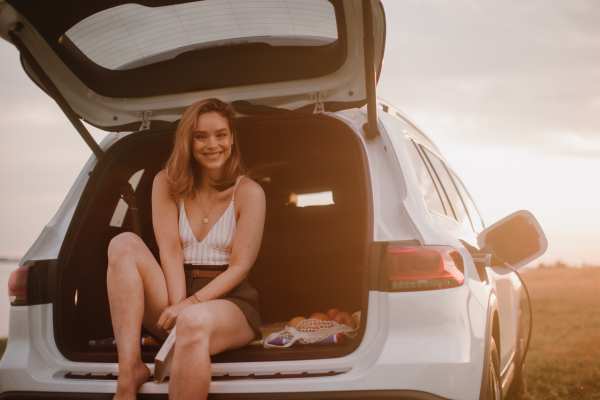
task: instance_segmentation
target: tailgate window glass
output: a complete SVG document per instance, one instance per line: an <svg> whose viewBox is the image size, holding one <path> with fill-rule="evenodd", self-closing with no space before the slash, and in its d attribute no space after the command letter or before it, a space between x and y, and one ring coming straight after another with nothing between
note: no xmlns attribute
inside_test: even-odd
<svg viewBox="0 0 600 400"><path fill-rule="evenodd" d="M122 70L135 68L174 58L185 52L244 44L261 43L267 46L325 46L338 40L338 34L334 6L327 0L264 0L258 1L236 0L206 0L162 7L147 7L136 4L125 4L102 11L83 20L67 31L66 35L85 56L104 68Z"/></svg>
<svg viewBox="0 0 600 400"><path fill-rule="evenodd" d="M442 215L447 215L442 201L441 196L437 189L433 179L421 155L413 141L410 139L406 139L406 147L410 155L412 163L415 169L422 194L426 204L430 211L432 211Z"/></svg>

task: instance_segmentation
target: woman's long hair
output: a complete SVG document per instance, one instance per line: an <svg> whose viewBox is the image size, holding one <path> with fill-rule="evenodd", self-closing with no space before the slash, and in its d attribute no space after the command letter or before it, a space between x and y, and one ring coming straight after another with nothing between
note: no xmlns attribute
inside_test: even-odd
<svg viewBox="0 0 600 400"><path fill-rule="evenodd" d="M165 166L165 170L170 183L170 194L172 198L195 198L194 187L200 183L201 176L198 172L198 163L192 155L192 145L198 117L206 112L217 112L228 120L229 128L233 138L233 143L230 156L226 162L223 177L212 186L219 191L225 190L234 184L238 176L246 173L245 167L243 166L235 124L235 112L231 106L215 97L198 101L189 106L183 114L175 134L173 150Z"/></svg>

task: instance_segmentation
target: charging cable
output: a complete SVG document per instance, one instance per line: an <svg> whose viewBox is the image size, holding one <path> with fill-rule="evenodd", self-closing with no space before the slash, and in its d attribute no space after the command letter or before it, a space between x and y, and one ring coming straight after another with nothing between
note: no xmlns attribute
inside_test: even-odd
<svg viewBox="0 0 600 400"><path fill-rule="evenodd" d="M500 267L507 268L516 274L522 284L526 294L528 302L530 318L529 319L529 330L521 361L517 366L514 376L516 377L523 369L531 338L533 324L532 309L532 304L530 295L526 284L522 276L518 273L516 269L497 256L492 254L475 253L471 255L475 263L482 263L487 267ZM467 249L471 250L471 248L478 252L478 250L473 247L468 245Z"/></svg>

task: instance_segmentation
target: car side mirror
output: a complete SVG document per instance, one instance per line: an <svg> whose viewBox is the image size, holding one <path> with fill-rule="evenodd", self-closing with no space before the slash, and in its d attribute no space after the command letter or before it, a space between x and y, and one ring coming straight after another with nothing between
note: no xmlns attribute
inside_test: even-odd
<svg viewBox="0 0 600 400"><path fill-rule="evenodd" d="M528 211L522 210L514 213L497 222L480 233L478 237L478 244L482 253L486 253L494 255L500 258L510 265L516 270L531 262L544 254L547 249L548 245L546 237L540 225L533 215ZM499 267L492 267L496 273L505 274L512 272L509 268Z"/></svg>

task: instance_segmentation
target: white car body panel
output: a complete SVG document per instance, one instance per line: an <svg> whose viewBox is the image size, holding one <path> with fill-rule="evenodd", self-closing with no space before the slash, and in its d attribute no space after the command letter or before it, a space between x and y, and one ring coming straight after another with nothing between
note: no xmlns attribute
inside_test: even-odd
<svg viewBox="0 0 600 400"><path fill-rule="evenodd" d="M371 141L367 141L361 131L363 124L367 122L366 111L364 108L360 110L355 109L329 114L347 123L362 141L367 152L374 203L374 241L409 240L418 237L418 232L406 221L410 221L403 208L403 201L406 196L406 189L403 178L396 173L397 167L387 155L391 150L387 142L387 138L383 133L386 126L380 123L381 136ZM388 147L386 151L383 146Z"/></svg>
<svg viewBox="0 0 600 400"><path fill-rule="evenodd" d="M504 369L510 362L517 344L518 320L515 316L515 311L518 316L521 288L522 285L520 281L514 274L505 275L496 274L496 290L499 306L499 319L504 322L500 326L500 351L499 353L501 369Z"/></svg>

